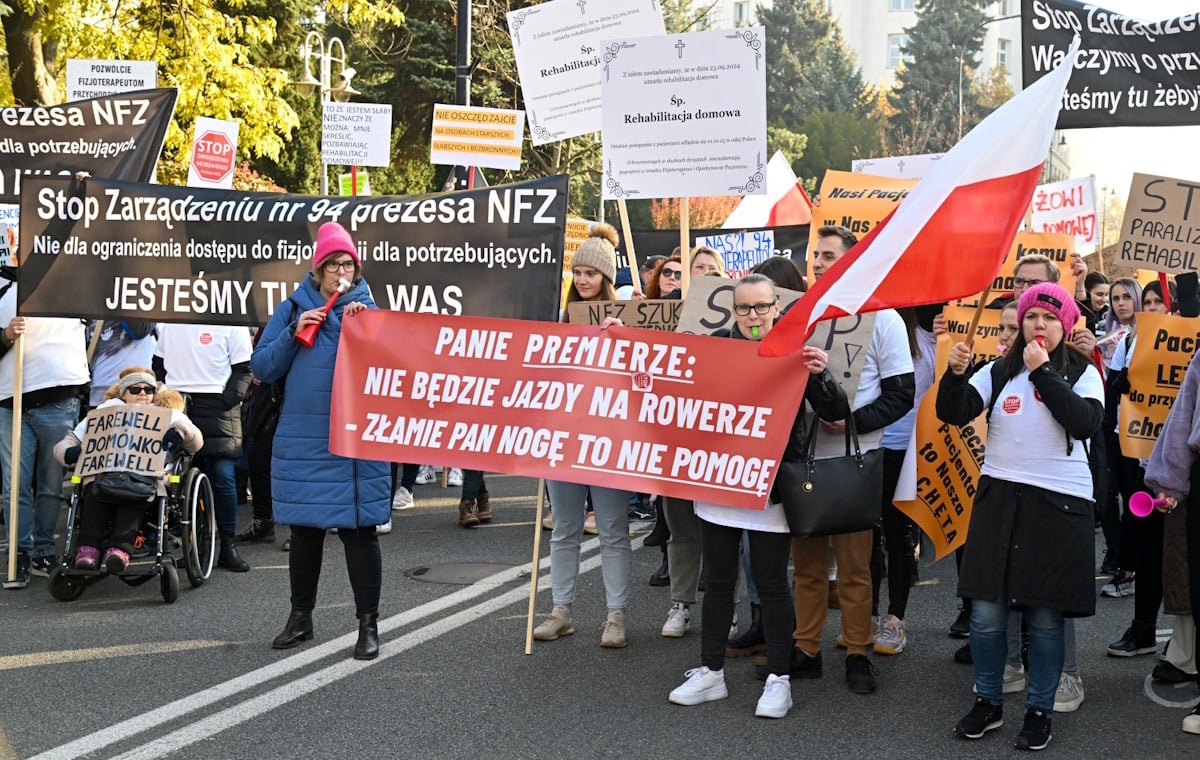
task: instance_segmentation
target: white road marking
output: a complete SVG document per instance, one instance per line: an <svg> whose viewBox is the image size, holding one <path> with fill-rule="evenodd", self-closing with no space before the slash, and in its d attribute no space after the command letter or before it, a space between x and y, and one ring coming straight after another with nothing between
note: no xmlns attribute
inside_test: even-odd
<svg viewBox="0 0 1200 760"><path fill-rule="evenodd" d="M192 640L173 642L154 642L72 650L64 650L0 657L0 671L72 662L167 653L200 649L221 647L229 644L249 642L233 642L210 640Z"/></svg>
<svg viewBox="0 0 1200 760"><path fill-rule="evenodd" d="M529 588L523 586L439 620L391 641L383 639L387 633L492 592L496 584L528 577L532 562L501 572L440 598L380 621L381 651L379 658L372 661L345 660L230 707L230 698L242 692L306 667L335 653L344 657L358 639L356 631L136 716L34 756L31 760L74 760L178 719L182 715L198 713L210 705L221 704L227 707L210 717L161 737L121 756L116 760L153 759L202 740L400 653L476 620L482 615L528 598ZM598 555L581 562L579 573L584 573L599 567L600 559ZM600 548L597 537L581 544L581 555ZM549 569L549 556L539 562L539 572ZM550 585L539 580L539 593ZM640 549L640 541L633 541L633 550Z"/></svg>
<svg viewBox="0 0 1200 760"><path fill-rule="evenodd" d="M1200 704L1200 699L1191 699L1180 702L1169 700L1159 696L1154 690L1152 686L1153 679L1152 674L1146 676L1144 683L1144 691L1147 697L1154 703L1167 708L1190 708ZM1172 688L1178 689L1191 686L1191 683L1180 683L1172 685Z"/></svg>

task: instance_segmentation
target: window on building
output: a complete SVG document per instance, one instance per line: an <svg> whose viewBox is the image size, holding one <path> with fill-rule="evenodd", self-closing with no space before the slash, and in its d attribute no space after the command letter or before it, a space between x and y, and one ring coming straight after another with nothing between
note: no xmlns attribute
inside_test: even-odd
<svg viewBox="0 0 1200 760"><path fill-rule="evenodd" d="M1012 41L1002 38L997 40L996 66L1000 67L1007 72L1011 70L1009 66L1012 46Z"/></svg>
<svg viewBox="0 0 1200 760"><path fill-rule="evenodd" d="M734 3L734 21L736 26L740 27L750 25L750 4L749 0L740 0Z"/></svg>
<svg viewBox="0 0 1200 760"><path fill-rule="evenodd" d="M887 68L893 70L898 69L902 62L911 62L912 56L903 53L903 48L909 44L909 36L902 34L888 35Z"/></svg>
<svg viewBox="0 0 1200 760"><path fill-rule="evenodd" d="M889 11L914 11L914 4L915 0L889 0Z"/></svg>

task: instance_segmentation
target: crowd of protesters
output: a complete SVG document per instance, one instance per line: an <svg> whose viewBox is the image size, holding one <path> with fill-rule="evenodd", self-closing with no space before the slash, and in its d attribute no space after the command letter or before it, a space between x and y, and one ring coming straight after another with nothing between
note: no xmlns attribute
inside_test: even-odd
<svg viewBox="0 0 1200 760"><path fill-rule="evenodd" d="M754 714L782 719L793 706L791 680L822 677L826 610L839 607L846 688L859 695L875 693L879 676L870 656L899 656L910 644L905 618L920 537L911 521L892 503L922 395L934 391L941 420L960 426L987 412L989 438L965 547L959 552L960 615L948 632L970 641L954 658L975 667L975 703L954 729L965 740L980 739L1003 725L1005 695L1027 692L1017 748L1039 750L1051 742L1053 713L1077 710L1085 702L1073 621L1094 614L1098 598L1136 597L1132 624L1106 651L1116 657L1154 655L1159 607L1173 617L1173 636L1151 676L1172 684L1196 680L1196 617L1200 612L1200 542L1200 508L1190 504L1200 440L1195 411L1200 371L1191 366L1150 460L1123 456L1117 432L1117 407L1127 393L1139 313L1200 314L1196 274L1144 286L1131 279L1109 280L1074 260L1075 293L1062 289L1056 262L1034 254L1017 262L1011 296L1000 300L1003 356L994 362L975 363L971 343L956 343L940 378L933 363L939 333L946 332L940 304L875 314L862 367L849 388L828 372L828 347L802 349L809 380L784 457L798 459L810 431L832 433L831 457L849 423L865 450L883 449L883 495L876 529L816 538L794 538L774 493L758 511L566 482L548 482L552 607L532 632L543 643L576 633L573 611L583 535L598 533L607 613L598 643L608 649L629 645L625 613L632 586L630 523L651 502L664 563L651 584L671 586L663 637L684 638L703 589L698 662L666 696L674 704L692 706L729 697L723 670L726 658L760 654L759 673L765 684ZM129 513L107 537L94 517L88 523L86 552L67 558L55 540L64 501L63 466L78 449L81 414L103 403L147 403L170 386L187 406L175 441L212 480L219 536L218 567L237 573L251 570L237 543L276 541L276 527L287 524L291 613L272 646L287 650L310 639L325 536L333 528L343 546L360 629L353 657L372 660L380 651L378 620L382 570L379 537L392 529L391 513L414 507L414 486L437 477L427 465L374 463L333 456L328 447L331 378L342 322L375 307L351 235L336 222L319 230L310 275L255 338L248 328L20 317L12 289L0 295L0 451L5 520L17 522L16 573L3 587L18 590L67 561L87 570L137 561ZM617 230L601 224L574 254L566 302L683 297L684 275L728 277L721 255L710 247L652 257L636 284L616 267ZM733 284L733 322L716 334L726 339L760 341L784 314L778 289L804 291L807 278L789 258L773 257ZM448 482L462 490L457 523L467 529L494 519L483 473L449 468ZM819 229L811 276L822 277L858 240L845 227ZM243 429L247 398L283 394L277 419ZM23 339L21 451L13 452L14 343ZM248 472L254 502L251 522L238 531L239 471ZM733 613L740 575L750 597L752 618L740 633ZM1135 518L1128 504L1142 490L1159 497L1154 514ZM1106 544L1099 570L1112 576L1096 594L1095 528ZM1184 719L1183 731L1200 735L1200 706ZM314 329L313 348L301 348L294 336ZM18 491L16 516L7 512L12 488Z"/></svg>

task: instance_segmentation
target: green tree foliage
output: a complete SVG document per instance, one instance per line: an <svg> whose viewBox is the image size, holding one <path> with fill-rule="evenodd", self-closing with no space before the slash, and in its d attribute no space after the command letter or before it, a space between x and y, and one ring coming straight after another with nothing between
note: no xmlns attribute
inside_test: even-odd
<svg viewBox="0 0 1200 760"><path fill-rule="evenodd" d="M962 134L982 118L985 112L979 101L979 95L970 85L972 73L977 67L987 17L982 9L989 0L917 0L917 22L906 31L910 40L903 53L912 61L905 64L898 74L896 87L889 94L889 102L894 112L889 120L887 135L892 154L916 154L948 151L959 138L959 77L962 76ZM959 67L960 54L963 68Z"/></svg>
<svg viewBox="0 0 1200 760"><path fill-rule="evenodd" d="M807 138L807 148L801 158L792 163L799 178L807 183L811 179L817 185L827 169L850 171L853 159L880 155L882 149L878 125L870 118L847 112L822 110L811 113L804 123L803 131Z"/></svg>

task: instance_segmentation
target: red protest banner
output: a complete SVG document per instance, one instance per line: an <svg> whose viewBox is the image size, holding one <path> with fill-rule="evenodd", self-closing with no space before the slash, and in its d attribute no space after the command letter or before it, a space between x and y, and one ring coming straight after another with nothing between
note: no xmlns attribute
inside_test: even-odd
<svg viewBox="0 0 1200 760"><path fill-rule="evenodd" d="M751 509L763 508L808 377L798 357L760 358L754 342L634 329L370 310L344 321L335 372L329 450L342 456L389 461L435 461L454 466L655 493Z"/></svg>

